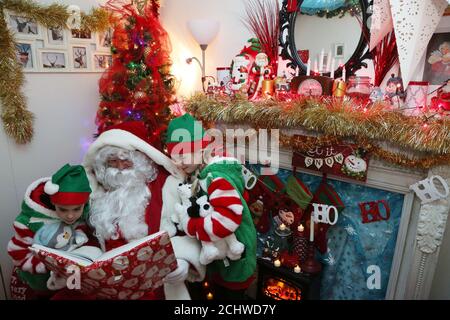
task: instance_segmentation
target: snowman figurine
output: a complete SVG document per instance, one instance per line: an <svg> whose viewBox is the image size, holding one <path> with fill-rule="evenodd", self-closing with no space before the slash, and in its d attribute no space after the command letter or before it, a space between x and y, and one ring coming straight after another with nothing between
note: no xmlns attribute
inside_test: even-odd
<svg viewBox="0 0 450 320"><path fill-rule="evenodd" d="M342 166L341 171L348 176L353 177L359 179L363 179L366 173L367 167L367 162L363 159L367 151L362 148L358 148L357 150L350 155L346 157L344 161L344 165Z"/></svg>

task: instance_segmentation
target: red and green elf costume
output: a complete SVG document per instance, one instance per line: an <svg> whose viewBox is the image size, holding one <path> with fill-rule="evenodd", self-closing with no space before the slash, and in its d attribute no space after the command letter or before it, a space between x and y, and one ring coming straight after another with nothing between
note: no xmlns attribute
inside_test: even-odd
<svg viewBox="0 0 450 320"><path fill-rule="evenodd" d="M83 167L66 164L51 177L42 178L35 181L27 188L21 208L21 212L14 221L15 234L8 244L8 253L12 258L15 268L14 272L15 280L12 286L21 286L26 290L16 290L12 287L11 297L21 299L47 294L47 281L50 274L42 262L33 255L29 248L33 245L35 233L45 225L58 223L62 220L57 216L54 205L77 205L86 204L82 216L74 225L75 230L87 231L87 227L84 221L89 210L88 201L91 190ZM22 292L22 296L18 296L18 292Z"/></svg>
<svg viewBox="0 0 450 320"><path fill-rule="evenodd" d="M256 232L249 209L243 195L245 191L244 180L242 173L242 165L235 158L215 156L201 170L198 176L201 192L208 195L209 201L213 209L212 214L206 217L190 218L184 226L185 231L189 236L194 237L202 241L214 241L235 233L237 240L245 245L245 250L240 259L235 261L215 261L207 266L207 272L217 284L232 290L246 289L254 279L254 275L256 268ZM189 113L172 120L169 124L167 136L167 146L170 154L197 151L208 144L208 140L205 136L205 131L197 121Z"/></svg>

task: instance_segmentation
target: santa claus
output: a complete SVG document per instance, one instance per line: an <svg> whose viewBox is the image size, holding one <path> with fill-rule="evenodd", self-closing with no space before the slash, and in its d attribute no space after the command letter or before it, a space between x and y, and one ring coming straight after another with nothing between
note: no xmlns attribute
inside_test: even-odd
<svg viewBox="0 0 450 320"><path fill-rule="evenodd" d="M177 187L179 183L183 181L184 175L173 163L169 158L146 142L147 138L145 126L142 122L126 122L104 131L89 148L83 163L90 181L92 191L89 221L103 249L110 250L126 243L146 236L161 230L169 232L179 268L165 277L164 290L160 289L152 293L152 297L159 299L190 299L189 294L185 285L185 281L201 281L205 274L205 266L200 264L199 259L201 244L196 240L179 233L170 218L174 210L174 205L178 200Z"/></svg>

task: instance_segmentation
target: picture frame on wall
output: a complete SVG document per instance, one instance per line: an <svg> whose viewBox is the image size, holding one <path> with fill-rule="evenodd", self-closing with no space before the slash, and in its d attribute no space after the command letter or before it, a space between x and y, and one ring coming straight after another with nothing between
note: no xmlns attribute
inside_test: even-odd
<svg viewBox="0 0 450 320"><path fill-rule="evenodd" d="M90 47L89 45L80 45L76 44L78 45L73 45L71 46L70 55L70 65L71 71L76 72L91 72L92 70L91 66Z"/></svg>
<svg viewBox="0 0 450 320"><path fill-rule="evenodd" d="M67 33L65 29L61 27L56 27L58 28L46 28L45 30L45 34L43 35L44 41L44 47L46 48L61 49L65 49L67 46L67 37L68 37Z"/></svg>
<svg viewBox="0 0 450 320"><path fill-rule="evenodd" d="M337 58L344 58L344 43L335 43L334 46L334 57Z"/></svg>
<svg viewBox="0 0 450 320"><path fill-rule="evenodd" d="M34 41L26 40L19 40L15 42L16 56L17 60L22 67L24 72L37 72L38 68L36 56L36 50Z"/></svg>
<svg viewBox="0 0 450 320"><path fill-rule="evenodd" d="M106 31L97 33L96 40L96 45L97 51L111 52L111 49L113 32L112 28L108 28Z"/></svg>
<svg viewBox="0 0 450 320"><path fill-rule="evenodd" d="M97 72L102 72L110 67L112 63L112 55L104 52L95 52L92 57L93 65L93 70Z"/></svg>
<svg viewBox="0 0 450 320"><path fill-rule="evenodd" d="M41 72L65 72L70 71L68 54L66 50L50 49L39 49L38 52L39 64L39 68Z"/></svg>
<svg viewBox="0 0 450 320"><path fill-rule="evenodd" d="M72 29L68 32L70 32L70 42L75 43L93 43L95 42L93 33L89 30L73 29Z"/></svg>
<svg viewBox="0 0 450 320"><path fill-rule="evenodd" d="M13 32L16 39L20 39L24 40L29 39L34 39L41 38L42 31L38 23L35 21L26 17L7 11L5 11L5 16L9 29Z"/></svg>
<svg viewBox="0 0 450 320"><path fill-rule="evenodd" d="M450 32L445 32L441 33L435 33L429 41L425 57L425 63L423 77L423 81L427 81L431 85L441 85L450 78Z"/></svg>

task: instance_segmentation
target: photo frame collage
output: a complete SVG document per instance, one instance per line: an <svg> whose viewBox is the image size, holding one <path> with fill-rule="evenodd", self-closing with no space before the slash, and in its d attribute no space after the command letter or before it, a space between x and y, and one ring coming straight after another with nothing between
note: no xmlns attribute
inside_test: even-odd
<svg viewBox="0 0 450 320"><path fill-rule="evenodd" d="M46 28L29 19L5 10L8 27L13 31L16 44L16 55L17 59L23 67L23 72L102 72L108 68L112 63L111 47L112 37L112 29L108 29L106 32L96 33L77 30L69 30L62 28Z"/></svg>

